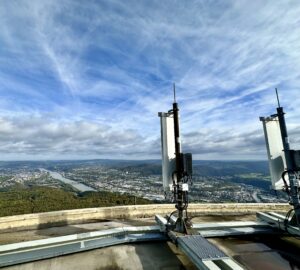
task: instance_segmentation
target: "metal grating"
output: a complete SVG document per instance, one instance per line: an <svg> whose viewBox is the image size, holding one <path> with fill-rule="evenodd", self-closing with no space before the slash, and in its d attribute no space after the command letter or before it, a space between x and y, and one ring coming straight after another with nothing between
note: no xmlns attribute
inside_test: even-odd
<svg viewBox="0 0 300 270"><path fill-rule="evenodd" d="M200 235L188 235L190 236L186 236L180 237L178 239L178 245L182 247L185 247L197 257L202 260L208 259L211 260L217 259L228 258L229 257L218 248Z"/></svg>

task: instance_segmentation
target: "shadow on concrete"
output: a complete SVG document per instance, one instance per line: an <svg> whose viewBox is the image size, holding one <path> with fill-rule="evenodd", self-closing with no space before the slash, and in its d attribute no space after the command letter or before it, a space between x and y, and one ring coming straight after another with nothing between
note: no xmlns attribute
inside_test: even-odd
<svg viewBox="0 0 300 270"><path fill-rule="evenodd" d="M93 231L88 229L87 229L70 225L64 225L66 226L62 226L56 227L56 226L44 228L42 229L38 229L36 232L37 235L45 236L50 237L55 237L68 235L77 234Z"/></svg>
<svg viewBox="0 0 300 270"><path fill-rule="evenodd" d="M227 212L224 216L224 214L216 214L218 215L209 214L205 215L205 214L194 215L192 218L192 222L195 223L214 222L218 222L237 221L256 221L256 215L254 214L227 214Z"/></svg>
<svg viewBox="0 0 300 270"><path fill-rule="evenodd" d="M132 226L148 226L157 225L157 224L153 218L151 219L117 219L113 220L116 222L120 222L125 225Z"/></svg>
<svg viewBox="0 0 300 270"><path fill-rule="evenodd" d="M76 226L70 225L68 224L68 220L67 213L61 213L58 219L57 220L53 220L49 219L49 217L42 214L39 217L39 224L37 228L36 234L38 235L50 237L62 236L66 235L82 233L92 231L87 229L86 229Z"/></svg>
<svg viewBox="0 0 300 270"><path fill-rule="evenodd" d="M182 263L178 258L176 254L171 250L167 242L150 242L144 243L135 244L135 251L141 263L143 270L151 270L155 269L164 270L181 270L185 269Z"/></svg>
<svg viewBox="0 0 300 270"><path fill-rule="evenodd" d="M297 238L287 235L283 237L266 235L248 236L242 236L227 238L218 238L213 240L213 243L220 247L236 261L244 266L248 269L280 270L296 270L300 269L300 260L299 256L300 248L300 243Z"/></svg>

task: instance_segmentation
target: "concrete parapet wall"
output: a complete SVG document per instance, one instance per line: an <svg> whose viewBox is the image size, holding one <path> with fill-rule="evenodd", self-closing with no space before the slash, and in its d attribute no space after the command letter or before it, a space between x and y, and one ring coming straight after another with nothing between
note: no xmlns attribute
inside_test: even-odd
<svg viewBox="0 0 300 270"><path fill-rule="evenodd" d="M36 229L48 227L52 226L72 224L110 219L130 219L137 218L154 217L155 214L168 214L175 210L174 205L172 204L152 204L148 205L137 205L112 207L92 208L69 210L58 211L43 213L20 215L5 217L0 218L0 230L3 231L11 230ZM190 214L195 215L213 215L232 214L236 215L243 214L254 214L260 211L266 211L287 212L291 207L287 204L253 203L234 203L230 204L190 204L188 209Z"/></svg>

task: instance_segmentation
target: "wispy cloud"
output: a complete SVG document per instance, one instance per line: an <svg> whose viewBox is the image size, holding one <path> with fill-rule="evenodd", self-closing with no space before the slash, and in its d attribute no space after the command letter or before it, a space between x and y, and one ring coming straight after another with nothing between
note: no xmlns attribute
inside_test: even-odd
<svg viewBox="0 0 300 270"><path fill-rule="evenodd" d="M177 83L182 125L184 148L192 152L199 158L236 158L250 159L266 157L259 116L273 113L276 103L274 88L279 87L282 104L286 107L288 126L293 136L297 137L298 117L300 113L299 85L300 55L300 4L296 1L194 1L152 1L148 3L140 1L90 1L84 4L80 1L36 1L10 1L3 3L0 12L0 112L3 126L0 133L3 143L0 147L2 158L10 158L21 154L27 157L34 157L38 151L41 157L65 158L112 157L127 156L131 153L132 158L159 157L159 120L156 112L170 109L172 98L172 82ZM16 136L8 130L20 130ZM300 147L300 142L295 141L294 147ZM40 140L29 140L32 135Z"/></svg>
<svg viewBox="0 0 300 270"><path fill-rule="evenodd" d="M50 117L46 118L38 115L34 116L23 116L22 119L13 117L0 118L0 151L5 152L8 158L13 159L31 158L33 157L37 158L52 159L58 156L65 156L71 158L77 157L88 158L94 158L98 156L109 158L113 157L134 159L135 155L145 158L155 155L158 151L147 146L147 139L139 134L135 130L125 129L117 131L112 126L90 121L61 121Z"/></svg>

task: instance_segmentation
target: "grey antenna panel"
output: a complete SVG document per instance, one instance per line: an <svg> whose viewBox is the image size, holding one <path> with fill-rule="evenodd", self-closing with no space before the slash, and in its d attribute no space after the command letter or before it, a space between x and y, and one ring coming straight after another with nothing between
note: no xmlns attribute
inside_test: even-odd
<svg viewBox="0 0 300 270"><path fill-rule="evenodd" d="M283 150L283 145L279 121L277 116L274 117L262 118L263 125L265 138L267 149L269 164L271 176L272 185L273 189L278 190L282 190L284 186L283 180L281 176L285 170L286 166L286 161L285 154Z"/></svg>
<svg viewBox="0 0 300 270"><path fill-rule="evenodd" d="M175 148L174 125L174 120L173 115L168 114L170 113L164 113L162 112L158 114L161 119L161 133L162 155L162 173L163 185L164 191L168 191L172 190L172 188L173 180L172 175L175 170L176 165L175 161L176 157L175 152Z"/></svg>

